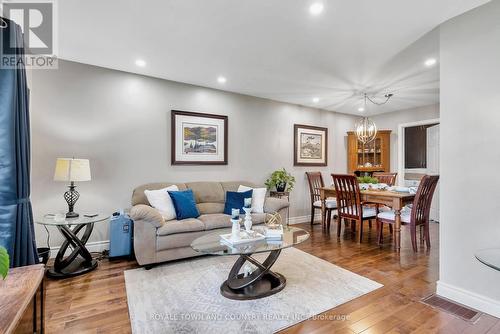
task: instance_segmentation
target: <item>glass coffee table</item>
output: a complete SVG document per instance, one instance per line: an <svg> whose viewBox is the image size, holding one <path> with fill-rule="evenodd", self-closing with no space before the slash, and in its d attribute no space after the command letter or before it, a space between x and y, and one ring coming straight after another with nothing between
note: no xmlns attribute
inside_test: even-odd
<svg viewBox="0 0 500 334"><path fill-rule="evenodd" d="M309 238L309 233L303 229L295 227L283 226L283 236L281 240L264 240L231 246L221 241L220 234L231 234L231 229L224 229L198 238L192 242L191 247L196 251L202 254L206 254L224 256L228 256L232 255L239 256L229 273L227 280L223 282L220 288L221 294L227 298L238 300L248 300L266 297L281 291L286 286L286 278L280 274L269 270L278 258L282 250L293 246L303 242ZM257 268L245 277L244 273L240 273L246 262L250 263ZM263 262L260 262L251 255L259 253L270 253ZM252 229L258 232L264 228L264 226L256 226Z"/></svg>
<svg viewBox="0 0 500 334"><path fill-rule="evenodd" d="M96 260L92 258L91 254L85 246L93 230L94 223L104 222L109 220L110 216L103 214L98 214L90 216L81 215L75 218L61 218L61 220L57 220L55 215L47 214L40 220L35 223L48 226L55 226L64 237L66 239L61 246L54 261L54 265L47 270L47 276L54 278L63 278L76 276L86 273L95 269L98 264ZM69 247L71 251L70 255L65 256L65 254ZM79 237L79 232L85 228L83 235Z"/></svg>

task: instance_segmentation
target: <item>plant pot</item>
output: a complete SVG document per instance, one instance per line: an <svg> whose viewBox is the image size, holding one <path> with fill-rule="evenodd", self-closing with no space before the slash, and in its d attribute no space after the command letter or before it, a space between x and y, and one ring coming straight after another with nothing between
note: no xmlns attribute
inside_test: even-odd
<svg viewBox="0 0 500 334"><path fill-rule="evenodd" d="M276 184L276 188L277 192L284 192L286 188L287 183L282 183L280 184Z"/></svg>

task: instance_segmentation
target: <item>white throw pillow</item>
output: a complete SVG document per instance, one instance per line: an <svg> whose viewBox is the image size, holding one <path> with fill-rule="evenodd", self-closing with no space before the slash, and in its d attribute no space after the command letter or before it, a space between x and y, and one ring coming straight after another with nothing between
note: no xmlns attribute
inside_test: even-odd
<svg viewBox="0 0 500 334"><path fill-rule="evenodd" d="M243 192L251 190L253 190L252 195L252 211L255 213L264 213L264 204L267 192L267 188L253 188L242 185L240 185L238 189L238 192Z"/></svg>
<svg viewBox="0 0 500 334"><path fill-rule="evenodd" d="M145 190L144 192L151 206L158 210L163 217L166 221L176 219L176 211L168 191L177 191L180 189L175 185L174 185L158 190Z"/></svg>

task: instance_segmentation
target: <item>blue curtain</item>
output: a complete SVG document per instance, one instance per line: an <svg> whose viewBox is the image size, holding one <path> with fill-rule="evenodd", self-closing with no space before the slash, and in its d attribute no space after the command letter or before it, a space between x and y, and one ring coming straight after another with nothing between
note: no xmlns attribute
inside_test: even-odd
<svg viewBox="0 0 500 334"><path fill-rule="evenodd" d="M30 194L30 136L29 113L29 92L27 86L25 69L22 62L15 62L13 66L6 67L3 62L0 62L0 245L6 248L10 256L11 262L11 267L16 267L38 263L38 258L34 236L34 230L31 203L29 198ZM20 27L12 21L3 18L1 33L2 41L1 45L2 49L1 56L13 59L11 53L14 49L16 60L22 60L24 53L24 45L22 32Z"/></svg>

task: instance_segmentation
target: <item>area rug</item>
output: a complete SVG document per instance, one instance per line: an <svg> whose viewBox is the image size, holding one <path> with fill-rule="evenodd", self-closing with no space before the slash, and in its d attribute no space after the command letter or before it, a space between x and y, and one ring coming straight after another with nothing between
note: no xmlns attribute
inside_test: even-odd
<svg viewBox="0 0 500 334"><path fill-rule="evenodd" d="M227 299L220 294L220 285L226 278L237 257L230 256L218 257L214 256L198 258L159 266L147 271L143 268L125 271L125 280L132 331L136 334L149 333L201 333L205 334L236 333L272 333L295 324L381 287L382 285L297 249L291 248L283 250L272 270L283 274L287 280L287 285L281 292L265 298L249 301L238 301ZM254 257L264 260L266 254L259 254Z"/></svg>

